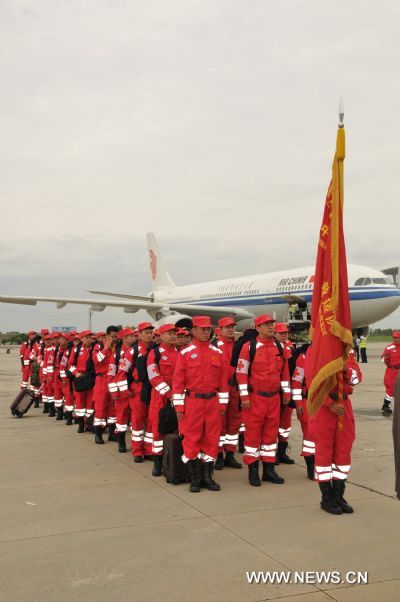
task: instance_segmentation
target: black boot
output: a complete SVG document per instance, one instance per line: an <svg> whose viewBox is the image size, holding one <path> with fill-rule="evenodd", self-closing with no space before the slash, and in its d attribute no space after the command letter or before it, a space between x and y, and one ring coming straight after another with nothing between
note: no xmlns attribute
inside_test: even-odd
<svg viewBox="0 0 400 602"><path fill-rule="evenodd" d="M211 491L219 491L221 488L219 484L214 481L212 477L213 473L213 462L212 461L208 462L202 462L202 475L201 486Z"/></svg>
<svg viewBox="0 0 400 602"><path fill-rule="evenodd" d="M125 432L122 432L117 434L118 444L118 452L121 453L126 453L127 451L125 435Z"/></svg>
<svg viewBox="0 0 400 602"><path fill-rule="evenodd" d="M66 420L65 424L69 426L73 424L72 411L67 411L66 414Z"/></svg>
<svg viewBox="0 0 400 602"><path fill-rule="evenodd" d="M50 417L54 417L56 415L55 406L54 402L49 402L49 411L48 416Z"/></svg>
<svg viewBox="0 0 400 602"><path fill-rule="evenodd" d="M201 464L199 458L194 460L190 460L187 462L188 470L190 478L190 482L189 491L192 492L200 492L201 490L200 484L201 478Z"/></svg>
<svg viewBox="0 0 400 602"><path fill-rule="evenodd" d="M153 455L144 455L144 457L143 457L145 461L151 461L152 463L153 459Z"/></svg>
<svg viewBox="0 0 400 602"><path fill-rule="evenodd" d="M307 468L307 478L310 480L314 480L314 475L315 459L315 455L312 455L308 456L304 456L304 458Z"/></svg>
<svg viewBox="0 0 400 602"><path fill-rule="evenodd" d="M78 417L78 428L77 432L79 433L83 433L85 432L84 421L84 417Z"/></svg>
<svg viewBox="0 0 400 602"><path fill-rule="evenodd" d="M94 413L92 413L86 420L86 431L94 433L94 428L93 424L94 420Z"/></svg>
<svg viewBox="0 0 400 602"><path fill-rule="evenodd" d="M244 440L244 433L239 433L238 448L238 452L243 454L245 453Z"/></svg>
<svg viewBox="0 0 400 602"><path fill-rule="evenodd" d="M284 482L284 478L280 477L276 472L273 463L263 462L263 471L262 480L264 481L268 481L277 484L283 484Z"/></svg>
<svg viewBox="0 0 400 602"><path fill-rule="evenodd" d="M242 464L236 460L235 455L234 457L234 452L230 451L227 451L225 455L224 466L233 468L238 469L242 468Z"/></svg>
<svg viewBox="0 0 400 602"><path fill-rule="evenodd" d="M143 463L144 459L143 460L143 456L133 456L133 459L134 463Z"/></svg>
<svg viewBox="0 0 400 602"><path fill-rule="evenodd" d="M163 456L161 455L153 455L153 465L152 476L157 477L162 475Z"/></svg>
<svg viewBox="0 0 400 602"><path fill-rule="evenodd" d="M330 480L326 482L319 482L319 486L322 496L321 502L320 503L321 509L329 513L336 515L342 514L342 510L336 500L334 495L332 485Z"/></svg>
<svg viewBox="0 0 400 602"><path fill-rule="evenodd" d="M57 406L57 413L56 420L58 421L62 421L63 419L63 406L59 406L58 408Z"/></svg>
<svg viewBox="0 0 400 602"><path fill-rule="evenodd" d="M43 412L41 413L49 413L49 404L48 402L44 402L43 405Z"/></svg>
<svg viewBox="0 0 400 602"><path fill-rule="evenodd" d="M248 465L248 478L250 485L258 487L259 486L261 486L261 481L259 475L259 462L258 460Z"/></svg>
<svg viewBox="0 0 400 602"><path fill-rule="evenodd" d="M113 424L109 424L108 431L108 441L116 441L118 440L116 435L114 434L116 426L114 422Z"/></svg>
<svg viewBox="0 0 400 602"><path fill-rule="evenodd" d="M289 464L295 464L294 460L290 458L287 454L287 452L288 442L279 441L278 444L278 452L277 456L279 460L280 463Z"/></svg>
<svg viewBox="0 0 400 602"><path fill-rule="evenodd" d="M354 511L353 507L350 506L344 498L343 496L345 489L345 485L346 481L341 479L337 481L335 478L332 482L333 493L337 503L340 507L343 513L353 513Z"/></svg>
<svg viewBox="0 0 400 602"><path fill-rule="evenodd" d="M103 435L102 437L103 430L101 426L96 426L95 428L94 426L95 439L95 443L98 444L104 444Z"/></svg>
<svg viewBox="0 0 400 602"><path fill-rule="evenodd" d="M34 408L39 408L40 402L40 397L41 396L35 395L34 402Z"/></svg>
<svg viewBox="0 0 400 602"><path fill-rule="evenodd" d="M384 401L383 405L381 409L383 415L385 416L389 416L392 414L392 410L390 406L390 401L385 398Z"/></svg>
<svg viewBox="0 0 400 602"><path fill-rule="evenodd" d="M223 470L224 464L224 457L223 452L219 452L217 456L217 458L215 462L215 470Z"/></svg>

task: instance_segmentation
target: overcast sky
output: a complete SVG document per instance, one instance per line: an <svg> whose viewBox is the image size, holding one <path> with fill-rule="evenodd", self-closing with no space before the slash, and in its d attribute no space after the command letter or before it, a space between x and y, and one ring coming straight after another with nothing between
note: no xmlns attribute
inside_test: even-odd
<svg viewBox="0 0 400 602"><path fill-rule="evenodd" d="M274 0L0 0L0 196L1 200L0 293L22 295L86 296L85 289L98 288L142 294L151 289L144 232L152 229L158 237L172 276L179 283L312 265L333 155L340 95L344 95L347 151L345 166L345 221L348 261L379 268L400 264L399 232L400 126L399 109L400 35L400 3L386 0L372 4L364 1ZM53 305L17 306L0 304L0 330L59 325L87 326L87 307L55 310ZM111 309L93 316L97 330L112 322L126 323L138 318ZM383 324L400 327L400 310Z"/></svg>

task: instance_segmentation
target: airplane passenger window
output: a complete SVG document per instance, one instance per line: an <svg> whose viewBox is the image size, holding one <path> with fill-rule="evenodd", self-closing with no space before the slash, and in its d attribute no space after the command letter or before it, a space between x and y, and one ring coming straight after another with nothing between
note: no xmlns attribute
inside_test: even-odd
<svg viewBox="0 0 400 602"><path fill-rule="evenodd" d="M373 278L373 283L378 284L389 284L390 282L390 280L386 278Z"/></svg>

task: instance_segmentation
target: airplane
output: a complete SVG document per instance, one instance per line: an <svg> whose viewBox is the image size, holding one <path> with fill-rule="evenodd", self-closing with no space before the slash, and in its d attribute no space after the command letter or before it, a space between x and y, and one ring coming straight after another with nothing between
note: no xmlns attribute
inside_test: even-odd
<svg viewBox="0 0 400 602"><path fill-rule="evenodd" d="M181 286L176 286L169 274L154 235L151 231L147 236L147 240L153 289L147 296L143 296L104 291L88 291L92 294L105 296L109 298L96 299L11 296L0 295L0 302L6 303L35 305L39 302L55 302L60 309L68 304L82 304L90 306L93 311L102 311L107 307L118 307L131 314L144 309L156 322L157 326L167 323L173 323L177 326L191 328L191 317L198 315L209 315L215 324L221 316L231 316L235 318L238 330L241 331L251 326L255 316L265 313L271 314L279 321L290 321L290 307L296 305L301 316L300 323L308 320L311 305L315 267L308 267L213 281ZM386 317L400 306L400 292L396 280L400 268L390 268L384 272L364 266L348 264L348 273L350 304L353 329L361 329ZM392 282L388 276L392 275Z"/></svg>

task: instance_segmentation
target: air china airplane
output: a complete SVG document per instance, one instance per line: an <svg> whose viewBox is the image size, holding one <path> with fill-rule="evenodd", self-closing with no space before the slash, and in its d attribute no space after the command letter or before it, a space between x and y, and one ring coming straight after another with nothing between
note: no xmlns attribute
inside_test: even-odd
<svg viewBox="0 0 400 602"><path fill-rule="evenodd" d="M147 296L140 296L103 291L89 291L90 293L113 298L91 299L44 297L32 297L0 296L0 302L8 303L34 305L38 302L55 302L60 309L67 304L82 304L90 306L94 311L102 311L107 307L118 307L131 314L144 309L159 325L172 322L179 326L191 327L191 317L205 314L211 316L215 323L221 316L234 316L238 323L238 330L242 330L250 326L255 316L265 313L271 314L279 321L287 321L289 316L289 305L297 304L305 317L310 310L314 277L314 267L309 267L194 284L182 286L176 286L170 277L153 233L147 233L147 239L153 288L153 292ZM383 272L367 267L348 264L348 273L350 302L353 328L361 328L384 318L393 312L400 304L400 290ZM393 273L394 268L387 273Z"/></svg>

